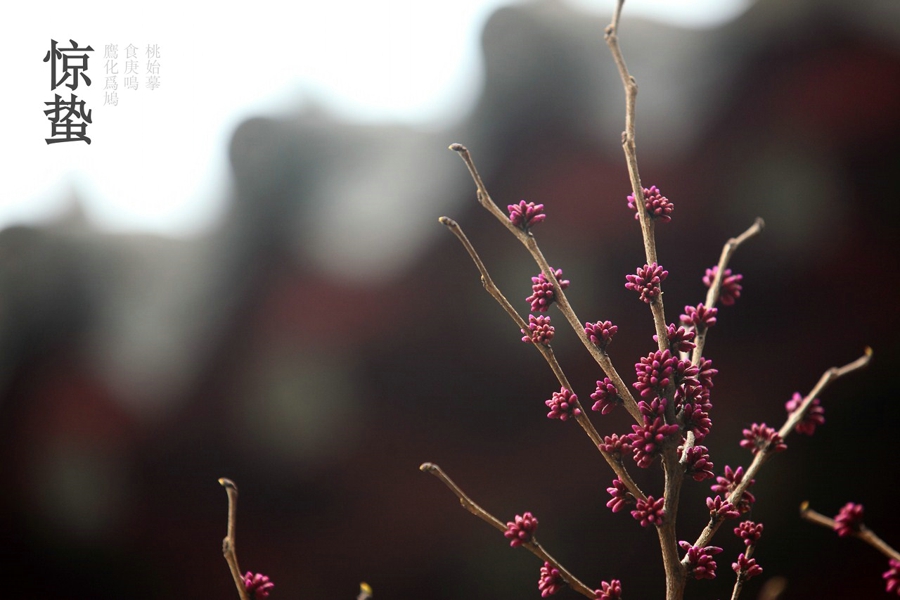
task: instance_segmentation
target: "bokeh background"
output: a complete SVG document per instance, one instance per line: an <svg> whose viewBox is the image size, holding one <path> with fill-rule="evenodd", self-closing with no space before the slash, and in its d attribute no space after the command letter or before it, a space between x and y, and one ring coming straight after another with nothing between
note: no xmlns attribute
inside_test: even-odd
<svg viewBox="0 0 900 600"><path fill-rule="evenodd" d="M548 260L572 281L569 296L581 320L611 319L620 329L609 353L629 382L632 363L653 348L650 312L624 288L624 276L644 262L638 227L625 203L629 185L620 145L625 96L601 34L610 14L544 0L496 8L480 32L484 84L467 111L427 127L356 120L306 103L245 117L230 130L222 216L188 236L104 230L84 212L84 189L70 188L71 208L48 220L7 225L0 236L0 551L7 575L1 596L22 599L227 598L236 594L219 546L225 532L226 496L215 480L227 475L239 485L238 548L242 567L272 576L276 598L352 598L365 580L379 599L537 597L538 561L465 512L440 482L417 471L423 461L437 462L478 502L504 520L529 509L539 517L541 543L589 585L618 577L629 598L661 597L664 589L656 535L604 507L612 474L575 424L548 420L543 402L558 387L550 371L482 287L469 257L436 218L445 213L460 221L504 291L524 315L535 266L522 248L475 201L469 174L446 146L459 141L470 147L493 197L502 205L524 199L546 204L549 217L535 232ZM876 0L858 3L760 0L730 21L697 29L624 13L620 42L638 84L638 151L644 185L656 184L677 205L672 223L657 228L669 319L704 296L701 278L728 239L762 216L768 227L731 262L746 284L738 304L723 309L706 349L717 368L710 449L717 469L749 463L750 455L736 445L742 429L757 420L780 426L791 394L808 391L826 368L850 362L871 345L876 354L869 368L836 383L823 394L827 423L811 438L797 436L761 471L752 518L766 526L756 556L766 572L745 589L751 599L770 577L785 578L784 598L882 598L885 559L869 547L798 519L800 501L832 515L848 500L865 504L868 524L896 547L900 542L896 513L898 316L896 275L898 196L893 176L900 170L900 4ZM602 375L571 332L559 327L553 346L583 399ZM691 598L722 598L731 593L730 565L741 544L723 527L719 580L688 585ZM694 540L706 519L707 485L686 483L679 517L679 537ZM625 413L593 418L602 434L630 430ZM636 473L645 489L659 494L659 467Z"/></svg>

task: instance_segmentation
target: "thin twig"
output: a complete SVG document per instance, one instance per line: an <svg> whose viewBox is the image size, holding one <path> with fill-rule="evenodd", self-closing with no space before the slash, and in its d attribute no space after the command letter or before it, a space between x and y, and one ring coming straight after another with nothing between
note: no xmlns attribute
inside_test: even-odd
<svg viewBox="0 0 900 600"><path fill-rule="evenodd" d="M438 465L425 462L420 467L421 471L432 474L444 483L458 498L462 507L502 532L507 530L506 525L498 519L486 511L473 501L448 477ZM521 547L527 549L540 559L550 564L559 571L562 579L575 591L593 600L595 596L594 591L579 580L561 565L557 560L547 553L533 536L531 541L522 543Z"/></svg>
<svg viewBox="0 0 900 600"><path fill-rule="evenodd" d="M635 130L636 99L638 88L635 80L628 71L618 40L618 28L624 0L618 0L611 22L605 30L605 38L619 72L625 92L626 102L625 130L622 134L622 145L625 156L637 213L639 219L647 264L658 263L655 235L655 223L648 213L644 201L644 195L637 162ZM666 600L677 600L682 597L686 578L686 569L679 560L675 525L675 521L683 474L683 469L674 444L667 444L663 449L663 464L665 468L665 500L666 519L658 530L663 561L666 573ZM667 327L662 288L650 304L659 350L665 350L668 346ZM671 397L674 391L674 385L668 391L667 421L674 422L674 404Z"/></svg>
<svg viewBox="0 0 900 600"><path fill-rule="evenodd" d="M244 585L237 559L235 542L236 508L238 492L237 487L234 482L226 478L221 478L217 481L226 489L228 500L228 513L227 532L226 536L223 540L223 554L230 569L241 600L250 600Z"/></svg>
<svg viewBox="0 0 900 600"><path fill-rule="evenodd" d="M870 347L866 347L863 356L852 362L839 368L834 367L825 372L811 391L804 399L799 408L793 411L779 431L779 435L784 439L805 417L812 404L813 400L833 381L851 372L864 368L870 362L873 352Z"/></svg>
<svg viewBox="0 0 900 600"><path fill-rule="evenodd" d="M457 222L447 217L440 217L439 221L446 226L457 238L467 251L481 274L481 280L485 289L502 307L524 333L528 332L528 326L495 284L479 255ZM605 451L599 446L604 440L594 427L580 402L576 401L578 413L574 418L587 434L590 439L619 478L636 498L646 500L646 496L633 480L621 461ZM533 344L545 359L556 376L561 386L574 393L574 390L557 360L551 346L538 343ZM640 414L635 404L634 409Z"/></svg>
<svg viewBox="0 0 900 600"><path fill-rule="evenodd" d="M614 367L607 353L591 342L584 330L584 326L575 314L555 276L552 269L537 244L532 234L516 227L491 198L467 148L461 144L455 143L450 146L451 150L457 153L466 165L475 184L479 203L502 223L528 250L546 278L554 287L554 297L555 303L582 343L601 368L606 376L611 380L628 411L639 425L644 423L634 397L626 384Z"/></svg>
<svg viewBox="0 0 900 600"><path fill-rule="evenodd" d="M636 99L638 87L634 78L628 71L618 40L618 27L624 0L618 0L611 23L605 30L605 39L609 47L622 81L626 98L626 109L625 130L622 134L622 142L637 212L639 217L647 264L658 263L655 235L655 223L646 210L642 185L639 173L636 153L635 128ZM660 294L650 303L660 351L666 349L666 323L662 292L660 287Z"/></svg>
<svg viewBox="0 0 900 600"><path fill-rule="evenodd" d="M763 218L757 218L751 227L737 237L729 239L723 247L717 267L717 273L708 291L704 304L707 309L714 307L718 301L720 295L722 282L726 268L732 256L743 243L759 234L765 226ZM696 337L694 341L696 345L693 351L692 364L698 365L703 352L706 339L707 329L705 326L698 328Z"/></svg>
<svg viewBox="0 0 900 600"><path fill-rule="evenodd" d="M791 413L779 431L781 437L784 441L803 418L813 399L823 391L833 381L847 374L865 367L871 359L872 353L871 348L866 348L864 355L852 362L840 367L833 367L825 372L798 409ZM762 465L774 453L774 445L770 444L763 447L756 455L744 474L742 480L728 496L726 500L736 506L743 494L756 476ZM694 545L702 547L706 546L724 520L718 519L710 522L701 533Z"/></svg>
<svg viewBox="0 0 900 600"><path fill-rule="evenodd" d="M885 542L870 529L861 523L858 530L851 530L850 534L874 547L888 558L900 561L900 553L895 549ZM828 517L809 508L809 503L805 501L800 505L800 516L806 520L834 530L837 524L834 519Z"/></svg>
<svg viewBox="0 0 900 600"><path fill-rule="evenodd" d="M732 595L730 600L737 600L742 590L744 582L746 581L746 577L742 572L738 571ZM745 558L750 559L756 545L750 544L744 553Z"/></svg>

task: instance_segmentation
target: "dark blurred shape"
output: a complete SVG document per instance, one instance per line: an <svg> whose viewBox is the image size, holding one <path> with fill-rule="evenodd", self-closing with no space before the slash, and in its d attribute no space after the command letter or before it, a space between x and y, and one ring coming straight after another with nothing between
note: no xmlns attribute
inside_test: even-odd
<svg viewBox="0 0 900 600"><path fill-rule="evenodd" d="M233 584L220 551L227 508L216 479L227 475L240 485L237 553L245 570L263 571L278 583L272 597L352 597L364 579L386 599L536 597L539 563L460 509L454 498L415 468L424 460L435 460L478 502L503 520L530 510L541 520L540 541L586 583L620 578L628 598L660 597L664 585L655 534L604 508L611 474L574 424L547 420L544 402L559 385L482 286L468 256L436 221L445 212L460 222L506 295L523 314L535 265L478 205L465 168L445 147L456 140L469 146L494 199L503 206L523 200L544 203L548 217L536 233L549 260L573 282L568 295L583 321L610 320L620 328L609 352L628 382L632 364L652 347L650 314L623 283L644 261L638 228L625 200L630 191L619 139L624 120L624 93L601 35L607 21L546 1L498 10L484 29L487 87L475 111L457 131L432 132L341 123L317 112L248 120L235 131L230 152L235 181L230 218L213 236L181 241L97 233L75 214L54 226L0 231L0 451L4 488L0 501L0 557L10 572L3 597L38 599L234 597ZM865 546L799 520L796 507L805 499L827 514L850 501L866 504L867 524L889 542L900 544L892 491L900 481L893 454L900 411L893 399L898 347L897 285L893 276L898 212L893 177L900 165L900 5L873 0L854 3L762 0L741 18L717 30L691 32L623 16L620 42L639 85L637 139L643 184L656 185L675 205L672 223L658 226L660 261L670 273L664 288L670 321L705 294L701 279L727 240L763 216L767 231L738 251L731 268L744 276L740 300L721 310L706 349L717 366L709 450L718 471L750 462L739 435L751 422L781 423L791 394L808 391L826 368L852 361L870 344L876 352L871 366L822 394L826 423L810 438L793 435L756 483L753 519L766 525L755 555L765 572L745 587L748 599L780 582L779 599L879 597L887 561ZM553 345L578 393L586 397L602 374L559 322ZM688 481L683 494L678 534L691 541L705 522L707 487ZM725 568L717 581L690 584L689 596L725 597L732 584ZM741 549L740 541L723 528L716 539L725 566ZM626 414L594 418L602 434L629 431ZM632 471L657 496L659 468Z"/></svg>

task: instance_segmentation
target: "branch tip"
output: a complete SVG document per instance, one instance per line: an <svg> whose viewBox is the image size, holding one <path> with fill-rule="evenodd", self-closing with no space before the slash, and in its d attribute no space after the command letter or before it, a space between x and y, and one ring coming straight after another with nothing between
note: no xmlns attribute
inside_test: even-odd
<svg viewBox="0 0 900 600"><path fill-rule="evenodd" d="M459 143L454 143L449 146L449 150L456 152L463 152L467 151L467 148L463 145Z"/></svg>

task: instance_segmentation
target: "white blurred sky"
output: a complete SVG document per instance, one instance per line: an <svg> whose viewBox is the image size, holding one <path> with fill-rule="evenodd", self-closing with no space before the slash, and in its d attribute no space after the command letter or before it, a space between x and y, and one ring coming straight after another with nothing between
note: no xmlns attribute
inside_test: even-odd
<svg viewBox="0 0 900 600"><path fill-rule="evenodd" d="M517 0L368 0L216 2L150 0L9 2L0 21L0 46L4 60L0 105L4 137L0 150L0 226L47 221L66 209L74 189L83 200L85 213L94 225L112 231L141 231L188 236L214 226L224 209L228 186L227 141L238 122L251 115L281 113L311 101L347 120L402 123L433 128L461 120L473 105L482 85L478 33L493 9ZM67 48L71 39L93 48L88 73L93 83L74 91L93 112L87 131L93 142L44 143L51 131L43 103L51 100L49 64L42 62L52 39ZM640 15L686 27L713 27L739 15L753 0L628 0L625 15ZM104 106L105 45L119 45L118 106ZM123 90L125 46L140 47L140 89ZM159 45L160 89L146 89L146 45ZM609 15L615 0L567 0L570 4Z"/></svg>

